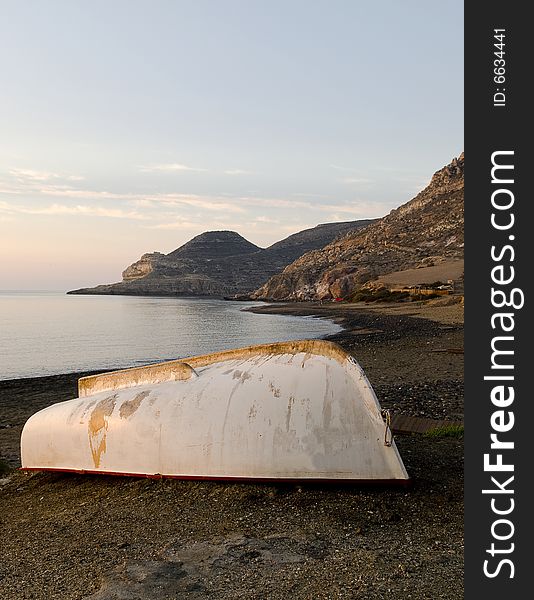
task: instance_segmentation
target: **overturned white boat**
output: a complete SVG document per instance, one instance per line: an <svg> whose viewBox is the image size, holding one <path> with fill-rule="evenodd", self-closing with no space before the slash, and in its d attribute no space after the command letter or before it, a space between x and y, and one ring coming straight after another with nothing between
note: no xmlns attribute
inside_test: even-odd
<svg viewBox="0 0 534 600"><path fill-rule="evenodd" d="M187 479L383 481L405 483L408 477L373 390L358 363L337 345L328 341L302 341L255 346L88 377L79 380L79 398L53 405L33 415L21 433L22 469L171 477Z"/></svg>

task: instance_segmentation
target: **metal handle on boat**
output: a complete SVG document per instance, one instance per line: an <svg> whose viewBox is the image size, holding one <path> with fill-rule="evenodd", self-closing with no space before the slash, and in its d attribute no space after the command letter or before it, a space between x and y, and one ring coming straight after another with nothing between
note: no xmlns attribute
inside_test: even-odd
<svg viewBox="0 0 534 600"><path fill-rule="evenodd" d="M392 445L393 437L391 426L391 416L389 410L385 409L381 409L381 415L385 422L384 445L388 447ZM388 434L389 431L389 436Z"/></svg>

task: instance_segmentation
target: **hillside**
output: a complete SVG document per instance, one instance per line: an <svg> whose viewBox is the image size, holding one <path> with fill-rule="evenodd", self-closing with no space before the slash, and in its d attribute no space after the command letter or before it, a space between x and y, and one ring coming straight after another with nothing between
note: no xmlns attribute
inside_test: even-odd
<svg viewBox="0 0 534 600"><path fill-rule="evenodd" d="M206 296L224 296L249 293L306 252L323 247L341 235L368 225L372 220L356 221L324 224L296 233L263 250L234 231L211 231L199 235L168 254L156 252L146 254L123 271L121 282L74 290L69 294L86 294Z"/></svg>
<svg viewBox="0 0 534 600"><path fill-rule="evenodd" d="M451 163L435 173L429 185L410 201L362 230L351 232L320 249L306 253L273 277L253 294L254 298L268 300L315 300L342 297L353 292L364 283L375 280L380 275L439 264L448 261L462 260L464 249L464 153L453 159Z"/></svg>

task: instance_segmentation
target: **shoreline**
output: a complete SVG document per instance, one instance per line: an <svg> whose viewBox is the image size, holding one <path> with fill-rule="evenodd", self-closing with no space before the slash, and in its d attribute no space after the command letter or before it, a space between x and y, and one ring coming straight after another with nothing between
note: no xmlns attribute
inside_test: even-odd
<svg viewBox="0 0 534 600"><path fill-rule="evenodd" d="M156 327L158 335L152 334L150 346L145 342L151 329L150 315L142 311L128 311L128 317L132 317L134 326L145 329L143 339L133 341L134 350L117 359L116 353L120 352L121 344L132 343L128 335L122 332L129 326L125 324L110 331L98 326L96 332L85 328L77 329L70 318L63 334L55 335L64 328L57 316L47 329L29 332L25 329L21 335L16 334L16 323L14 319L8 322L7 333L0 332L0 338L4 345L0 360L0 382L70 374L82 372L105 372L165 362L196 354L204 354L234 347L246 346L252 343L268 343L276 341L289 329L293 338L319 338L340 328L326 322L318 323L293 318L299 323L286 324L287 316L282 315L267 317L267 325L260 323L256 324L257 317L243 309L258 306L261 302L228 302L218 298L186 298L185 315L173 322L173 329ZM209 326L217 330L219 322L223 322L228 311L239 329L243 323L242 330L232 330L232 344L219 334L218 339L204 335L196 335L195 328L200 332L206 328L201 325L206 310L210 313ZM86 343L95 345L97 352L90 352L90 357L87 361L85 351L79 340L80 336L86 339ZM192 334L175 344L175 338L183 325ZM163 316L173 316L174 312L180 313L183 308L167 310L176 303L164 304ZM53 359L57 348L57 360L48 361L46 355L51 351ZM41 364L40 354L36 354L34 347L38 347L45 357ZM108 350L98 352L98 344ZM209 307L202 308L207 299ZM56 292L49 292L51 296L56 297ZM63 341L67 342L64 347L59 347ZM194 309L188 314L191 305ZM51 344L46 343L51 337Z"/></svg>
<svg viewBox="0 0 534 600"><path fill-rule="evenodd" d="M360 302L356 303L312 302L263 302L257 306L244 308L244 311L259 314L274 314L294 316L308 316L329 319L335 322L344 323L348 326L362 314L376 314L404 316L436 321L445 324L463 326L463 296L450 296L432 301L399 302L393 303L370 303Z"/></svg>

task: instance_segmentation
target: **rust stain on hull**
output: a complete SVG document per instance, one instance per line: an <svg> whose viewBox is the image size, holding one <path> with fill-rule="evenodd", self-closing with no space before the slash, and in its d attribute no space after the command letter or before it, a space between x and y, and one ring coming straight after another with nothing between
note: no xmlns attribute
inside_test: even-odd
<svg viewBox="0 0 534 600"><path fill-rule="evenodd" d="M100 467L101 457L106 450L106 436L108 425L108 418L114 410L117 398L117 393L100 401L94 408L88 423L88 430L89 442L94 465L97 470Z"/></svg>
<svg viewBox="0 0 534 600"><path fill-rule="evenodd" d="M120 418L124 419L129 417L136 412L139 407L144 399L150 395L150 391L143 391L138 394L131 400L126 401L122 404L120 408L119 413Z"/></svg>
<svg viewBox="0 0 534 600"><path fill-rule="evenodd" d="M292 409L293 405L295 402L295 397L291 394L288 399L288 402L286 416L286 432L289 432L291 417Z"/></svg>
<svg viewBox="0 0 534 600"><path fill-rule="evenodd" d="M234 379L240 379L243 384L247 379L251 379L251 375L246 371L242 371L237 369L234 369L232 377ZM230 373L232 372L231 370L227 372Z"/></svg>
<svg viewBox="0 0 534 600"><path fill-rule="evenodd" d="M281 394L281 393L280 389L274 386L273 382L269 382L269 388L275 398L280 398Z"/></svg>

